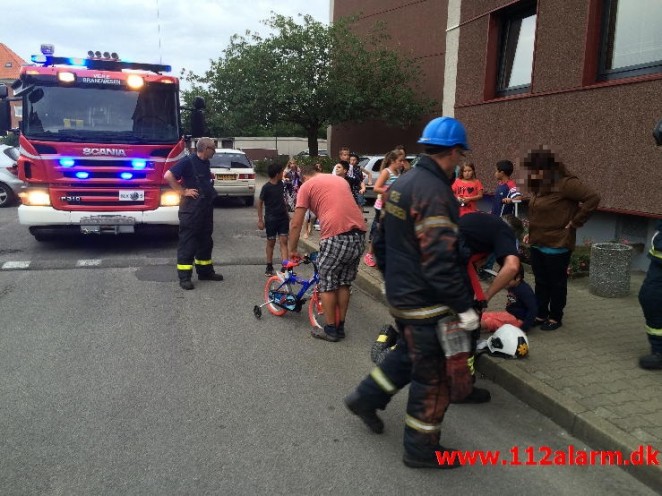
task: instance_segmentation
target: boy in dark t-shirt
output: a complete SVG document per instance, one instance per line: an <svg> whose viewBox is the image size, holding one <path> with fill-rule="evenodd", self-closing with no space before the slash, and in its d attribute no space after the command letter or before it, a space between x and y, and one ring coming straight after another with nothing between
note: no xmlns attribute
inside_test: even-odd
<svg viewBox="0 0 662 496"><path fill-rule="evenodd" d="M277 237L279 241L281 260L288 259L289 216L284 197L284 184L282 180L283 166L272 162L268 167L269 181L262 187L257 204L258 222L258 230L266 229L267 240L266 247L266 265L265 276L269 277L275 275L273 264L273 254ZM264 218L263 215L263 205L264 207Z"/></svg>
<svg viewBox="0 0 662 496"><path fill-rule="evenodd" d="M492 333L505 324L510 324L520 328L524 331L528 331L534 323L538 308L535 293L528 283L524 282L524 270L521 264L518 273L512 281L507 285L507 295L505 311L495 311L483 312L481 320L481 328Z"/></svg>

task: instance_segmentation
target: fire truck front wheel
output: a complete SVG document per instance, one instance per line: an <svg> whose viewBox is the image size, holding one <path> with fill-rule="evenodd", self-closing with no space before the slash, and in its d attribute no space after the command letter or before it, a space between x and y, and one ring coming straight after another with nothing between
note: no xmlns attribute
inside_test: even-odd
<svg viewBox="0 0 662 496"><path fill-rule="evenodd" d="M52 231L45 228L33 227L29 227L29 231L34 237L36 241L42 242L52 240L54 236Z"/></svg>

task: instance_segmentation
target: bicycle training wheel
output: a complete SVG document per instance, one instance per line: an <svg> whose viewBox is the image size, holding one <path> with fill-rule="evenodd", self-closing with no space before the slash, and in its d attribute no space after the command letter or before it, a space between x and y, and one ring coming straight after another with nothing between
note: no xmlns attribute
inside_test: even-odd
<svg viewBox="0 0 662 496"><path fill-rule="evenodd" d="M308 311L310 323L313 327L323 328L326 322L324 316L323 306L322 305L317 287L313 292L309 302ZM340 319L340 315L338 307L336 307L335 323L338 324Z"/></svg>
<svg viewBox="0 0 662 496"><path fill-rule="evenodd" d="M276 316L281 316L285 314L287 310L276 305L271 301L273 301L270 297L270 292L278 289L282 285L282 281L279 277L275 275L268 279L265 285L265 302L267 303L266 307L270 313ZM280 290L286 290L287 286L283 284L283 288Z"/></svg>

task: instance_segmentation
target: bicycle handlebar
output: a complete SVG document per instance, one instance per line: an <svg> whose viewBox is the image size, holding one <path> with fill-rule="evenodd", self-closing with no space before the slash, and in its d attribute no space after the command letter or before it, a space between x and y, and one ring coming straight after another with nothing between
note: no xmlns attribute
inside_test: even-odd
<svg viewBox="0 0 662 496"><path fill-rule="evenodd" d="M304 257L295 257L289 260L283 260L282 262L282 266L286 269L291 269L296 267L303 263L303 264L307 264L311 262L309 255L304 255Z"/></svg>

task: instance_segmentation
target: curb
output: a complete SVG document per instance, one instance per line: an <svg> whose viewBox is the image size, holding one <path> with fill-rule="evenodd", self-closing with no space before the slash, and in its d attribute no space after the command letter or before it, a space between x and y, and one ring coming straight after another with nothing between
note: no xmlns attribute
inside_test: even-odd
<svg viewBox="0 0 662 496"><path fill-rule="evenodd" d="M592 411L556 390L520 368L516 361L493 357L483 353L476 362L476 368L481 375L502 387L528 405L552 420L570 434L586 443L594 450L618 451L624 454L637 451L644 443L597 415ZM647 465L619 465L619 467L646 485L662 494L662 465ZM385 296L382 292L382 280L359 267L356 283L358 287L379 302L386 305ZM318 250L317 244L309 240L300 239L299 244L307 252ZM662 463L662 452L659 458Z"/></svg>
<svg viewBox="0 0 662 496"><path fill-rule="evenodd" d="M528 373L520 369L516 362L490 356L484 354L477 360L476 368L483 376L502 387L522 401L549 418L572 435L586 443L594 450L619 451L624 454L634 452L644 443L623 431L594 413ZM640 481L662 494L662 465L620 465L619 467Z"/></svg>

